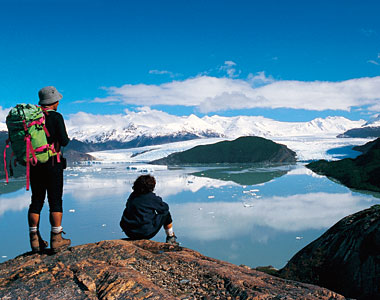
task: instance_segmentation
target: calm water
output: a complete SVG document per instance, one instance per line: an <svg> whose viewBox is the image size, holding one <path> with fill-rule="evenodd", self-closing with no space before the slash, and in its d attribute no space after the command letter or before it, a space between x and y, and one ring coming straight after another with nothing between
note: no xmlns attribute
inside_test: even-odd
<svg viewBox="0 0 380 300"><path fill-rule="evenodd" d="M369 207L380 202L379 196L355 192L326 178L314 174L302 165L272 166L255 165L249 166L224 166L169 169L144 165L111 164L105 165L74 166L67 169L65 173L64 204L64 229L74 245L124 237L118 224L133 182L140 175L149 172L157 178L156 192L169 204L174 221L174 231L183 246L199 251L203 254L237 264L244 264L252 267L270 265L280 268L299 250L318 237L331 226L343 217ZM25 180L12 181L7 187L0 181L0 234L2 242L0 249L0 262L12 258L29 250L27 216L30 194L22 186ZM45 238L49 239L48 206L45 205L41 217L41 232ZM164 241L165 235L162 229L153 240Z"/></svg>

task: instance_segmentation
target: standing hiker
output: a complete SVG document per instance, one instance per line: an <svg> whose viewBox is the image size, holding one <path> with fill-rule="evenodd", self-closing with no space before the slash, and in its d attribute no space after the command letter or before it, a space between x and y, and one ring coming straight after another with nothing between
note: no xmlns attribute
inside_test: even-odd
<svg viewBox="0 0 380 300"><path fill-rule="evenodd" d="M32 194L31 198L31 202L28 213L28 217L30 240L32 251L36 252L44 250L49 244L42 239L39 230L40 213L44 204L46 193L49 202L51 231L50 245L53 253L68 247L71 243L70 239L64 239L62 236L63 230L61 225L63 213L62 205L63 183L63 171L67 165L65 159L61 156L60 147L68 145L69 141L62 115L56 111L62 96L54 86L43 87L39 92L39 104L43 109L46 121L46 128L48 132L47 139L49 144L54 146L56 153L49 157L48 161L44 163L39 162L35 165L30 167L30 181Z"/></svg>
<svg viewBox="0 0 380 300"><path fill-rule="evenodd" d="M166 242L171 244L178 245L173 229L172 220L168 204L161 200L162 198L153 193L156 183L155 178L150 175L141 175L136 179L132 188L133 190L127 201L120 223L122 229L128 237L134 240L147 239L153 238L163 226L167 235Z"/></svg>

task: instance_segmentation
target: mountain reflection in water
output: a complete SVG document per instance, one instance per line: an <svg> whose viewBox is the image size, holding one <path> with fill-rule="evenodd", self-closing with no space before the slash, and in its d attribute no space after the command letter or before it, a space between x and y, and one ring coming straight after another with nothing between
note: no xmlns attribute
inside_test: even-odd
<svg viewBox="0 0 380 300"><path fill-rule="evenodd" d="M214 168L198 172L191 173L193 175L199 177L208 177L208 178L234 182L240 185L252 185L261 184L282 176L288 173L291 169L295 167L294 165L269 165L257 164L255 165L235 165L231 167L224 167Z"/></svg>
<svg viewBox="0 0 380 300"><path fill-rule="evenodd" d="M65 172L63 226L73 246L110 239L117 239L125 237L119 226L120 218L134 181L141 174L151 174L156 177L157 183L155 191L170 207L174 222L174 230L182 246L196 250L205 255L237 264L243 264L254 267L261 265L271 265L280 268L299 250L318 237L331 226L345 216L379 203L380 199L373 196L353 191L322 176L317 175L301 164L291 165L233 165L203 166L168 169L161 166L119 163L70 166ZM24 178L17 181L13 179L7 188L9 192L5 192L4 185L0 182L0 236L7 242L2 244L0 251L0 262L12 258L29 250L27 211L30 200L30 192L25 191ZM41 217L41 232L44 238L49 236L50 226L48 220L49 209L46 201ZM162 229L153 240L161 242L165 240L165 234Z"/></svg>

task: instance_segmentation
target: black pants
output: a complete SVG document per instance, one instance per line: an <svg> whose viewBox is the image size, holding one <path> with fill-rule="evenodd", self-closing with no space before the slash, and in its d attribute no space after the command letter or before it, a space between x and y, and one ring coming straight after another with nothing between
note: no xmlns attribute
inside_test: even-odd
<svg viewBox="0 0 380 300"><path fill-rule="evenodd" d="M137 234L132 232L128 229L127 225L123 219L120 222L120 226L125 233L129 238L133 240L150 239L152 238L158 233L162 226L166 226L172 223L173 222L172 219L170 212L168 212L166 216L161 219L161 224L159 224L159 225L156 231L155 231L151 234L147 235Z"/></svg>
<svg viewBox="0 0 380 300"><path fill-rule="evenodd" d="M41 211L44 204L44 202L47 192L47 196L49 204L50 212L63 212L62 204L63 186L63 166L62 162L58 163L55 156L49 159L46 163L39 163L35 166L31 166L30 171L30 181L32 194L30 207L29 208L29 213L33 213L40 214Z"/></svg>

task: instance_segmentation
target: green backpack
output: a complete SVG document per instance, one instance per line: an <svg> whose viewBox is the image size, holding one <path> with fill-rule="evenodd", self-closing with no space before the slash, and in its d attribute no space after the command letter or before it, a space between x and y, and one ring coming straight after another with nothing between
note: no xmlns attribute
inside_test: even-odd
<svg viewBox="0 0 380 300"><path fill-rule="evenodd" d="M6 119L6 126L7 124L9 138L7 142L6 148L9 148L9 141L13 152L19 163L27 167L26 173L27 181L27 190L29 190L29 180L30 164L35 165L39 162L44 163L48 161L49 157L57 155L53 145L48 144L47 138L49 134L45 126L45 117L43 109L39 106L31 104L19 104L10 110ZM8 175L5 163L6 179L8 183ZM4 161L6 162L5 158L6 154L4 150Z"/></svg>

